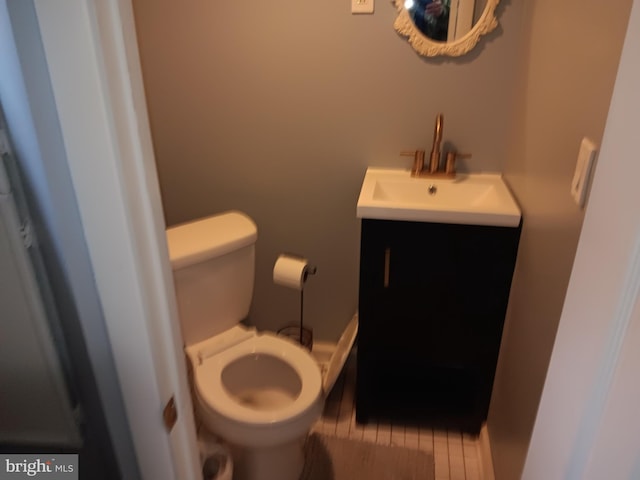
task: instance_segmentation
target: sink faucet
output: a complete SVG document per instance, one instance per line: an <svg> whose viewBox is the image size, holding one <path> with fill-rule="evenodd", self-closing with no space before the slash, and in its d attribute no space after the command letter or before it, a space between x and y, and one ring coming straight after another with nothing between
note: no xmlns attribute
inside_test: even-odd
<svg viewBox="0 0 640 480"><path fill-rule="evenodd" d="M446 165L440 170L441 151L443 132L443 114L439 113L436 118L434 133L433 144L430 155L428 168L425 167L425 150L402 151L400 155L413 157L414 161L410 176L418 177L454 178L456 175L455 166L457 158L467 158L471 156L470 154L463 154L453 151L448 152L446 156Z"/></svg>
<svg viewBox="0 0 640 480"><path fill-rule="evenodd" d="M440 162L441 154L441 147L443 131L443 116L441 112L436 118L433 143L432 149L430 155L429 169L429 173L434 173L438 171Z"/></svg>

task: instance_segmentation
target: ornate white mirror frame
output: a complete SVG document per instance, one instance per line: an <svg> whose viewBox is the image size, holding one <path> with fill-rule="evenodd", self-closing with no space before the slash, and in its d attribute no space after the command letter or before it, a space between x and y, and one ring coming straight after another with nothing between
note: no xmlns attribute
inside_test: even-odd
<svg viewBox="0 0 640 480"><path fill-rule="evenodd" d="M394 23L394 28L400 35L404 36L416 51L421 55L431 57L440 55L455 56L461 56L474 48L482 35L489 33L497 27L498 23L495 13L496 8L500 0L486 0L486 5L479 19L468 32L461 37L451 41L436 41L426 36L415 24L405 5L405 0L391 0L399 13Z"/></svg>

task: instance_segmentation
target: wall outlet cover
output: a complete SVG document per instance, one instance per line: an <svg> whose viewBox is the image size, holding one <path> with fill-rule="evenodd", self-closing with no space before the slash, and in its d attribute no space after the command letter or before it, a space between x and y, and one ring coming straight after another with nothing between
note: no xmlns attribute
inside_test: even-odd
<svg viewBox="0 0 640 480"><path fill-rule="evenodd" d="M576 203L580 207L584 207L586 200L586 196L590 180L591 173L597 150L596 144L585 136L582 140L579 152L574 175L571 185L571 194Z"/></svg>

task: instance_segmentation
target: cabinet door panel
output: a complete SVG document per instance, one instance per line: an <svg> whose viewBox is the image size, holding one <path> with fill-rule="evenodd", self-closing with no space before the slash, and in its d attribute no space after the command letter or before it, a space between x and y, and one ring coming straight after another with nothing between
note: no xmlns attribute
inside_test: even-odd
<svg viewBox="0 0 640 480"><path fill-rule="evenodd" d="M435 421L437 411L455 425L453 411L459 406L460 423L477 425L486 415L516 255L520 229L374 220L362 220L362 233L360 277L360 317L358 361L358 406L367 414L389 416L402 413L418 416L420 412Z"/></svg>

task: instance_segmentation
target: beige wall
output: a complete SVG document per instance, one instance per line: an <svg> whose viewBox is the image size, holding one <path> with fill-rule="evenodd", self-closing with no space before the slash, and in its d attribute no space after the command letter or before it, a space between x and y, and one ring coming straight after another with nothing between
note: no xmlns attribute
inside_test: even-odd
<svg viewBox="0 0 640 480"><path fill-rule="evenodd" d="M351 16L348 1L259 3L208 1L134 0L142 64L166 219L169 225L228 209L241 209L253 217L259 226L256 285L251 320L261 328L275 328L298 319L298 294L272 284L270 272L278 252L289 251L304 254L318 265L318 275L310 280L305 295L305 317L319 339L335 339L357 308L359 227L354 211L362 178L368 165L410 166L410 160L397 155L404 148L430 148L435 114L445 113L444 137L461 151L474 153L463 167L474 170L500 171L505 163L517 64L517 49L521 36L521 2L503 1L498 12L501 24L470 56L451 60L422 60L392 28L395 12L390 1L377 1L375 15Z"/></svg>
<svg viewBox="0 0 640 480"><path fill-rule="evenodd" d="M519 70L518 89L521 93L513 117L514 130L511 135L505 173L521 205L524 215L524 226L488 423L497 480L512 480L520 477L532 430L562 307L584 214L573 202L568 191L581 138L585 135L600 143L602 137L630 7L631 0L616 2L616 8L602 8L601 2L593 0L567 1L538 0L525 5L523 15L528 41L524 43Z"/></svg>

